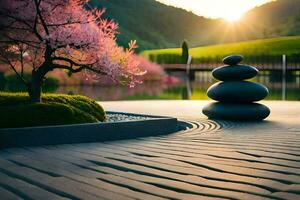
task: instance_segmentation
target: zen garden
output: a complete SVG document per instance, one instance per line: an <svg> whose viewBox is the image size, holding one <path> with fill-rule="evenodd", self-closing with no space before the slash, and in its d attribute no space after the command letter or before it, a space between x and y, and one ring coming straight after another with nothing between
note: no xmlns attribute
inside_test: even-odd
<svg viewBox="0 0 300 200"><path fill-rule="evenodd" d="M242 200L268 199L273 200L300 200L300 0L257 0L253 1L233 0L66 0L0 0L0 200L54 200L59 199L86 200L158 200L163 199L182 200L217 200L221 199Z"/></svg>

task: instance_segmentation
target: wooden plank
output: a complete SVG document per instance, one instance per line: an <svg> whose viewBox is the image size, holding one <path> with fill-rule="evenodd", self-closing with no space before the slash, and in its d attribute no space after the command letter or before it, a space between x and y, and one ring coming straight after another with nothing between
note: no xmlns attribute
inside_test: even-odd
<svg viewBox="0 0 300 200"><path fill-rule="evenodd" d="M206 195L202 195L200 194L196 195L193 193L190 194L188 193L185 194L183 193L172 191L158 187L145 183L134 180L129 179L118 176L100 173L93 173L85 168L87 174L88 173L92 173L91 175L92 177L97 178L103 181L107 181L118 186L125 187L127 187L131 189L135 189L135 190L140 192L140 196L147 195L147 193L150 194L158 195L157 197L153 196L153 197L149 199L162 199L158 197L162 197L171 198L176 198L176 196L180 197L182 199L195 199L196 197L206 199L217 199L222 198L220 196L211 194L212 197ZM78 153L69 152L69 154L71 153L73 157L67 156L65 156L71 160L76 162L76 161L80 162L79 165L81 161L77 159L74 159ZM60 154L52 151L49 155L62 155ZM68 155L68 151L65 151L65 155L67 154ZM141 192L147 192L143 194ZM143 199L147 199L144 196Z"/></svg>
<svg viewBox="0 0 300 200"><path fill-rule="evenodd" d="M94 190L94 188L88 186L83 184L79 184L79 183L63 177L54 178L43 174L28 168L21 167L13 165L9 162L0 159L0 164L1 166L0 171L5 174L12 177L20 179L25 182L29 183L36 186L53 193L64 197L77 200L82 199L90 199L92 200L103 199L100 194L97 196L88 192ZM5 169L1 167L6 165L7 166Z"/></svg>
<svg viewBox="0 0 300 200"><path fill-rule="evenodd" d="M88 159L92 161L97 161L101 163L106 163L111 165L112 163L121 167L124 165L124 162L135 167L140 166L144 168L148 167L152 169L158 169L162 171L172 172L175 173L179 173L183 175L192 175L210 179L221 180L225 182L235 182L264 187L267 187L264 185L271 185L270 189L271 188L275 190L279 190L286 185L277 181L265 179L261 178L259 179L252 177L246 177L228 173L224 173L204 168L199 167L194 169L165 164L155 162L151 161L134 159L135 158L129 157L121 158L116 155L112 156L109 160L98 156L85 154L78 152L78 155L73 152L68 152L67 149L62 150L67 154L75 156L80 156L83 158ZM118 164L119 160L122 162Z"/></svg>
<svg viewBox="0 0 300 200"><path fill-rule="evenodd" d="M220 181L208 180L200 177L196 177L190 176L189 177L175 173L166 172L159 170L148 168L144 166L133 165L129 165L125 163L122 163L121 167L127 166L127 170L139 171L142 173L146 173L145 170L147 170L147 173L150 174L157 176L165 177L169 179L179 180L184 181L191 183L194 183L191 180L195 181L195 183L201 183L208 186L222 188L222 187L226 188L230 190L238 190L246 192L251 191L249 192L255 191L255 193L266 194L270 193L266 190L252 186L227 182L224 186L224 182ZM71 158L72 162L74 162L74 157ZM89 164L89 167L93 166L94 167L96 166ZM101 152L103 153L102 149L101 147Z"/></svg>
<svg viewBox="0 0 300 200"><path fill-rule="evenodd" d="M284 160L279 158L259 157L255 157L251 155L243 154L234 150L235 149L230 149L230 147L228 147L221 152L220 153L221 149L217 151L215 147L208 149L201 149L202 144L197 144L200 145L199 149L195 148L195 145L188 145L186 146L182 149L181 150L178 144L176 148L172 149L172 144L167 145L163 146L159 144L153 143L148 143L146 142L142 144L138 143L136 144L131 148L146 149L151 149L152 151L163 152L168 152L168 154L173 155L185 155L191 157L196 157L199 155L197 154L203 155L207 155L217 157L215 158L233 159L237 161L240 160L249 161L253 161L272 164L276 164L284 166L291 167L299 169L300 167L300 162L296 161L294 161ZM192 149L187 146L193 146L193 148Z"/></svg>
<svg viewBox="0 0 300 200"><path fill-rule="evenodd" d="M15 193L5 189L1 187L1 184L0 186L0 190L1 198L4 200L18 200L25 199L21 197L15 194ZM29 200L30 200L30 198L26 198ZM6 187L8 186L4 186L2 187Z"/></svg>
<svg viewBox="0 0 300 200"><path fill-rule="evenodd" d="M298 194L289 193L285 192L278 192L271 194L275 197L277 197L287 200L298 200L300 199L300 195Z"/></svg>
<svg viewBox="0 0 300 200"><path fill-rule="evenodd" d="M208 150L210 151L204 150L188 150L188 148L182 150L178 148L174 149L172 149L169 147L162 147L158 145L152 145L146 144L142 145L138 144L136 144L129 147L127 148L132 149L136 149L160 153L167 155L174 156L197 157L207 156L214 157L215 160L222 159L232 160L232 162L246 161L253 162L263 163L275 165L288 167L292 168L299 169L299 162L281 160L270 158L259 158L231 151L232 152L225 151L219 152L221 151L215 151L214 149ZM121 147L125 147L127 146L123 146Z"/></svg>
<svg viewBox="0 0 300 200"><path fill-rule="evenodd" d="M163 199L154 196L129 190L130 189L120 187L97 179L98 173L91 171L87 171L82 168L65 161L68 159L59 160L61 159L52 159L56 157L55 152L51 152L51 155L44 154L43 153L41 157L35 156L35 153L28 154L26 159L21 159L21 161L19 156L18 161L26 164L27 165L31 165L37 168L43 169L47 165L49 170L54 173L61 173L65 177L73 181L78 182L75 184L81 184L89 186L89 193L96 195L101 193L101 197L108 199L126 199L124 200L130 199L136 196L143 196L144 199ZM91 165L91 163L86 162L88 161L77 160L79 165ZM32 155L38 160L32 161L29 159ZM91 191L91 186L97 187ZM43 160L46 156L48 160ZM81 188L85 191L84 187ZM39 151L43 151L40 148ZM74 160L74 158L71 159Z"/></svg>
<svg viewBox="0 0 300 200"><path fill-rule="evenodd" d="M10 186L15 193L15 194L17 197L19 193L19 196L31 199L39 200L43 199L46 200L50 200L57 199L57 200L68 199L57 194L52 193L45 190L41 188L34 185L32 185L23 181L22 180L11 177L5 174L0 172L0 177L1 177L0 181L0 185L5 185Z"/></svg>
<svg viewBox="0 0 300 200"><path fill-rule="evenodd" d="M201 162L207 161L215 163L224 164L230 166L236 166L248 168L259 169L278 172L292 174L296 175L300 175L300 169L281 166L264 163L253 162L229 159L216 158L212 156L207 155L203 155L199 154L201 155L197 155L198 160L199 158L203 159ZM174 160L179 160L187 157L183 155L175 155L169 156L169 154L163 154L163 151L158 152L154 152L149 149L149 150L134 149L126 147L116 146L117 145L111 146L107 146L102 145L108 148L102 148L98 150L100 151L109 152L113 152L120 155L125 152L128 152L132 154L131 156L144 159L152 159L160 162L171 163L169 162L174 162ZM194 154L191 151L190 154Z"/></svg>

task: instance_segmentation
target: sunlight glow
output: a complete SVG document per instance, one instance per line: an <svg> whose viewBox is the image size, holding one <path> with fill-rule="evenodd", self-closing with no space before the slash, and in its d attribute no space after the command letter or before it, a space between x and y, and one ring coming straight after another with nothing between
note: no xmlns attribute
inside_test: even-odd
<svg viewBox="0 0 300 200"><path fill-rule="evenodd" d="M168 5L172 5L178 7L183 8L196 14L200 16L211 18L222 18L230 22L234 22L239 20L244 13L257 6L259 6L265 3L272 1L273 0L156 0L163 3Z"/></svg>
<svg viewBox="0 0 300 200"><path fill-rule="evenodd" d="M240 19L243 14L244 13L236 13L232 12L234 13L229 13L223 16L223 18L227 21L232 23L236 22Z"/></svg>

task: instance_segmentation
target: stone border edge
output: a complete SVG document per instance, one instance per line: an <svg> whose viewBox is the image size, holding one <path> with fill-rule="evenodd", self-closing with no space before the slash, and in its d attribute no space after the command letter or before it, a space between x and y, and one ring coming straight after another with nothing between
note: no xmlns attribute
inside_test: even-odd
<svg viewBox="0 0 300 200"><path fill-rule="evenodd" d="M178 122L177 118L128 113L114 112L109 112L107 113L124 114L135 116L142 116L149 117L150 119L130 121L115 122L82 124L66 125L52 126L38 127L18 128L0 129L0 149L7 148L30 146L56 145L63 144L82 143L103 142L108 141L130 139L168 134L182 130L182 124Z"/></svg>

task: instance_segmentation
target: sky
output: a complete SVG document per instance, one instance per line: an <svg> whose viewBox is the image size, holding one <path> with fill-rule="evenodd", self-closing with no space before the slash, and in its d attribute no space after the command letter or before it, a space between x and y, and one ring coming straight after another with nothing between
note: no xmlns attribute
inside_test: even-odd
<svg viewBox="0 0 300 200"><path fill-rule="evenodd" d="M192 12L198 15L210 18L223 18L229 21L236 21L246 12L255 7L263 4L273 0L157 0L157 1L170 5L183 8Z"/></svg>

